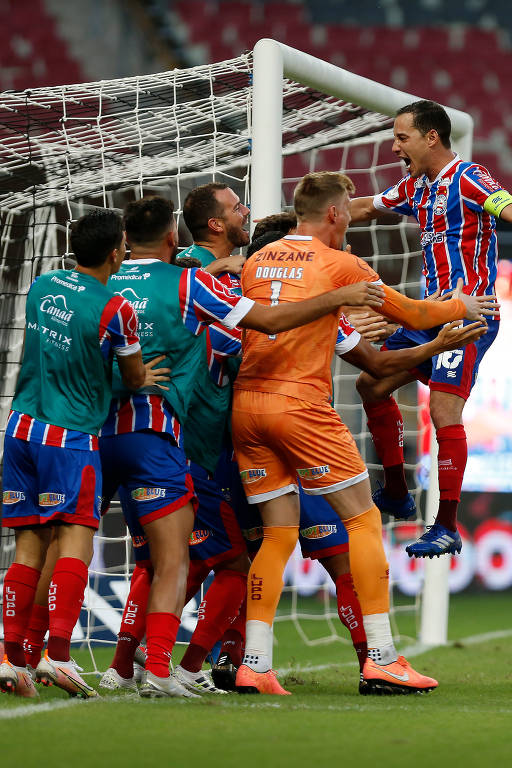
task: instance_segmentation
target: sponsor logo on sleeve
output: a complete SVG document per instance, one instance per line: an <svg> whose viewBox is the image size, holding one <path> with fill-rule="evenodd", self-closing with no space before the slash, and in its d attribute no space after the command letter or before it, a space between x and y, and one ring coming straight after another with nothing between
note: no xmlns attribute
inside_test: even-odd
<svg viewBox="0 0 512 768"><path fill-rule="evenodd" d="M144 546L148 543L147 538L143 535L134 535L136 536L132 536L132 544L134 548L140 548Z"/></svg>
<svg viewBox="0 0 512 768"><path fill-rule="evenodd" d="M19 491L5 490L7 491L3 491L3 503L7 505L12 505L24 500L27 498L23 492Z"/></svg>
<svg viewBox="0 0 512 768"><path fill-rule="evenodd" d="M266 468L253 468L241 471L240 475L242 483L247 485L253 483L267 475Z"/></svg>
<svg viewBox="0 0 512 768"><path fill-rule="evenodd" d="M387 192L384 196L387 200L391 201L395 201L398 200L399 196L399 187L400 186L396 185L394 187Z"/></svg>
<svg viewBox="0 0 512 768"><path fill-rule="evenodd" d="M297 469L297 473L300 478L316 478L324 476L330 472L330 465L323 465L321 466Z"/></svg>
<svg viewBox="0 0 512 768"><path fill-rule="evenodd" d="M190 546L194 546L200 544L206 540L210 535L211 531L207 529L198 529L200 530L195 530L190 534L189 543Z"/></svg>
<svg viewBox="0 0 512 768"><path fill-rule="evenodd" d="M337 526L334 524L325 524L321 525L317 525L309 527L300 531L302 536L307 539L319 539L324 538L332 534L337 532Z"/></svg>
<svg viewBox="0 0 512 768"><path fill-rule="evenodd" d="M502 185L500 184L494 179L485 171L482 169L476 168L473 172L481 184L485 189L491 193L496 192L502 189Z"/></svg>
<svg viewBox="0 0 512 768"><path fill-rule="evenodd" d="M38 497L39 501L39 506L44 507L52 507L57 506L65 502L66 498L65 494L58 493L54 492L46 492L44 493L40 493Z"/></svg>
<svg viewBox="0 0 512 768"><path fill-rule="evenodd" d="M131 491L131 497L136 501L144 502L151 501L161 498L164 498L166 494L166 488L152 488L140 487Z"/></svg>

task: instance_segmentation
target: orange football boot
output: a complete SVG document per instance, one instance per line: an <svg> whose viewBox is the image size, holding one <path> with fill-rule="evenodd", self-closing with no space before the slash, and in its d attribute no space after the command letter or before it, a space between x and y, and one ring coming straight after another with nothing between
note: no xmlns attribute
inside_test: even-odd
<svg viewBox="0 0 512 768"><path fill-rule="evenodd" d="M291 695L291 692L285 690L278 681L275 673L272 669L266 672L256 672L246 665L242 664L238 669L236 676L236 684L235 682L236 691L240 693L256 693L276 695Z"/></svg>
<svg viewBox="0 0 512 768"><path fill-rule="evenodd" d="M438 686L438 682L434 679L416 672L403 656L399 656L396 661L386 665L379 665L369 658L365 662L358 691L363 695L383 695L418 693L427 693Z"/></svg>

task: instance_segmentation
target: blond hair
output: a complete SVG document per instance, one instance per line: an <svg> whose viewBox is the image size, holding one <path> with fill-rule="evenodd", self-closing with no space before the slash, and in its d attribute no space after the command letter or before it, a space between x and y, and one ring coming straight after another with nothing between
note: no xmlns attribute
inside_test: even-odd
<svg viewBox="0 0 512 768"><path fill-rule="evenodd" d="M346 193L352 195L355 191L355 185L349 177L342 173L325 171L308 173L300 181L294 191L294 207L298 220L304 220L317 219L325 213L327 207Z"/></svg>

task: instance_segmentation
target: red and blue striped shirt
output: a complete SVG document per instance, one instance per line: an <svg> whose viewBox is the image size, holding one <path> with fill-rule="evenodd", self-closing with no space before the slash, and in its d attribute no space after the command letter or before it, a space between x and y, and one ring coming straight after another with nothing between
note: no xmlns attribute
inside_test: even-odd
<svg viewBox="0 0 512 768"><path fill-rule="evenodd" d="M434 181L430 182L425 175L415 179L408 175L383 193L375 196L373 201L375 208L415 217L420 225L427 296L439 289L444 293L455 288L459 277L464 280L464 293L478 295L493 293L497 269L497 241L495 229L495 218L484 209L485 202L493 193L504 188L489 173L486 168L476 163L462 161L457 155L442 169Z"/></svg>

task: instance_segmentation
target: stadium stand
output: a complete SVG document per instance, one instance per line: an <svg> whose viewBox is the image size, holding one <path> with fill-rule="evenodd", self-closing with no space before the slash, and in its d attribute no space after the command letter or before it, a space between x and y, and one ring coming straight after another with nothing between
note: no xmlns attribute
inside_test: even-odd
<svg viewBox="0 0 512 768"><path fill-rule="evenodd" d="M49 85L57 85L80 82L86 79L80 66L68 50L66 42L59 34L53 17L49 12L43 0L25 0L21 3L14 0L5 0L0 5L0 90L19 89Z"/></svg>
<svg viewBox="0 0 512 768"><path fill-rule="evenodd" d="M343 0L329 0L320 4L312 2L234 2L230 0L180 0L169 6L185 29L189 44L204 52L204 61L212 62L232 57L253 46L261 37L271 37L372 79L470 112L475 120L475 158L493 168L500 168L500 179L509 189L512 184L512 108L502 95L509 91L508 74L512 69L511 23L507 2L480 0L456 0L452 2L425 0L414 4L392 0L379 4L366 0L354 3ZM153 0L152 6L163 3Z"/></svg>

